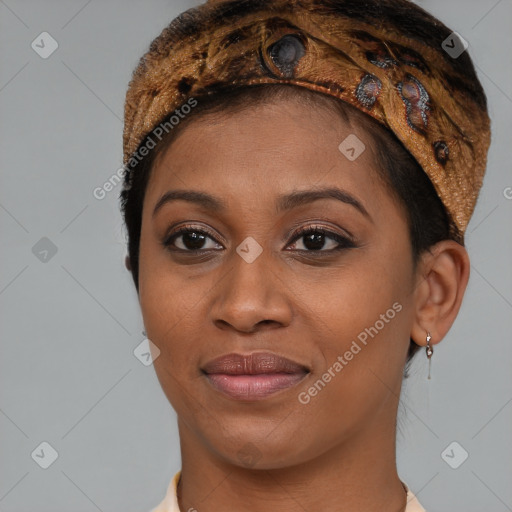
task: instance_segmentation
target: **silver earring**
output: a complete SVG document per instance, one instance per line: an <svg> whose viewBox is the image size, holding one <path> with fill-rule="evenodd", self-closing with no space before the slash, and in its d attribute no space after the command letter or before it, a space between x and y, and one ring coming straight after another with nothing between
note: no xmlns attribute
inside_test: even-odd
<svg viewBox="0 0 512 512"><path fill-rule="evenodd" d="M431 360L433 353L433 348L430 344L431 337L430 332L427 332L426 341L427 344L426 349L426 354L429 361L429 368L428 379L431 379L430 371L431 369Z"/></svg>

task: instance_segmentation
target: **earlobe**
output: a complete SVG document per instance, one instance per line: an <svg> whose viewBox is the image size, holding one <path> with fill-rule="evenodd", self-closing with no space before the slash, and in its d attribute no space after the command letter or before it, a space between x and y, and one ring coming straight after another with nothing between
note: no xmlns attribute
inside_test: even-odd
<svg viewBox="0 0 512 512"><path fill-rule="evenodd" d="M131 272L132 268L131 269L131 264L129 256L127 255L125 258L125 265L127 269L127 270Z"/></svg>
<svg viewBox="0 0 512 512"><path fill-rule="evenodd" d="M445 336L457 317L469 279L470 265L469 257L465 248L453 240L443 240L432 247L424 256L418 268L417 280L418 284L414 294L414 300L416 312L411 332L411 338L420 346L426 346L426 333L430 331L432 344L439 343Z"/></svg>

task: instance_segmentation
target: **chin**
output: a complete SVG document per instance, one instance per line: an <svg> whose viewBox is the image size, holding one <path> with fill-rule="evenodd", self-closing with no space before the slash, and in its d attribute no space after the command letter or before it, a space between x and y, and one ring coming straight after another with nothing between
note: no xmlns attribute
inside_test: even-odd
<svg viewBox="0 0 512 512"><path fill-rule="evenodd" d="M248 469L261 470L280 469L289 467L306 462L309 458L305 449L305 440L301 439L300 444L294 435L287 432L277 435L266 436L268 432L273 430L268 428L260 432L249 428L249 432L242 432L238 435L231 436L227 439L211 439L210 436L206 436L210 445L217 453L222 458L232 465Z"/></svg>

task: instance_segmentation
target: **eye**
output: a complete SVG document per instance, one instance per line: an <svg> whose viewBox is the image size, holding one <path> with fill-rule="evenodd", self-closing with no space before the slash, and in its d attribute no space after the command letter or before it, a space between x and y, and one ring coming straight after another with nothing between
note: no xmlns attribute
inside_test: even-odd
<svg viewBox="0 0 512 512"><path fill-rule="evenodd" d="M294 235L293 242L289 247L293 250L312 253L312 252L323 253L336 251L356 247L355 243L348 237L339 234L320 226L311 226L299 229ZM173 251L190 253L223 249L222 245L217 243L213 235L208 231L203 228L200 229L193 226L182 226L181 228L167 236L163 242L164 247Z"/></svg>
<svg viewBox="0 0 512 512"><path fill-rule="evenodd" d="M296 250L306 252L330 252L356 247L353 241L347 237L341 235L326 229L320 226L311 226L301 229L295 233L292 250ZM302 240L299 244L296 242L302 239Z"/></svg>
<svg viewBox="0 0 512 512"><path fill-rule="evenodd" d="M223 247L215 241L212 235L207 231L203 229L197 229L192 226L183 226L175 232L170 234L163 242L163 245L170 250L176 250L186 252L191 252L222 249ZM209 239L211 243L207 243Z"/></svg>

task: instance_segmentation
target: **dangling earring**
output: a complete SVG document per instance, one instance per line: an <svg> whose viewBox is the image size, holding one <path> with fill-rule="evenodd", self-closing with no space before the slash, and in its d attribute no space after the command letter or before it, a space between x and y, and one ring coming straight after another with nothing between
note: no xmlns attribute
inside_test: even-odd
<svg viewBox="0 0 512 512"><path fill-rule="evenodd" d="M144 330L143 329L142 334L146 339L147 337L147 335L146 330Z"/></svg>
<svg viewBox="0 0 512 512"><path fill-rule="evenodd" d="M429 361L429 368L428 379L431 379L430 371L431 369L431 358L433 354L433 348L430 344L431 337L430 332L427 332L426 340L427 344L426 349L426 354Z"/></svg>

